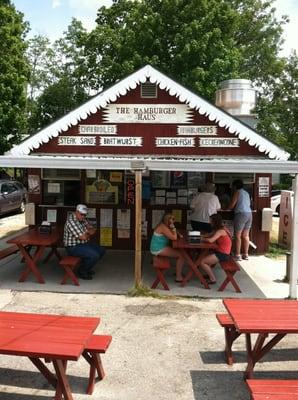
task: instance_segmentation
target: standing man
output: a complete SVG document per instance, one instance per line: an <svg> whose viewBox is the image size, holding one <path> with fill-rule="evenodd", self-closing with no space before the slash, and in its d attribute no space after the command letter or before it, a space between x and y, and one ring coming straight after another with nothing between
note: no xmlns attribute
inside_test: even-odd
<svg viewBox="0 0 298 400"><path fill-rule="evenodd" d="M190 207L192 209L192 213L190 217L192 229L196 231L197 230L203 233L212 233L212 227L209 218L211 215L216 214L219 209L221 209L221 205L217 196L214 194L215 190L215 186L212 182L207 182L203 188L203 192L199 192L193 199L191 202Z"/></svg>
<svg viewBox="0 0 298 400"><path fill-rule="evenodd" d="M82 258L82 262L78 270L78 277L82 279L91 280L94 273L94 265L102 258L105 253L105 249L97 244L89 242L91 236L95 234L96 229L90 225L86 218L88 211L87 206L83 204L78 204L75 212L69 215L64 228L64 245L68 255Z"/></svg>

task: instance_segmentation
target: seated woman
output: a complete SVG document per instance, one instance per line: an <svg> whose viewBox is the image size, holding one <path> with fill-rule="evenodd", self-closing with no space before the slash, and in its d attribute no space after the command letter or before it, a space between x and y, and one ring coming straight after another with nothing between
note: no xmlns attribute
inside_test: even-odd
<svg viewBox="0 0 298 400"><path fill-rule="evenodd" d="M158 224L154 230L150 245L150 251L152 255L169 257L176 258L176 282L181 282L183 279L182 274L182 270L184 262L181 252L177 249L172 248L170 245L170 241L175 240L180 236L175 227L174 223L174 219L173 215L168 213L163 216L162 221Z"/></svg>
<svg viewBox="0 0 298 400"><path fill-rule="evenodd" d="M203 242L214 243L218 246L210 253L204 253L197 259L196 263L198 267L202 268L204 272L208 273L208 284L212 284L216 283L216 278L212 270L212 266L214 266L217 262L221 261L225 261L229 258L231 250L232 244L232 240L231 235L228 229L224 226L222 222L222 218L220 214L214 214L210 216L210 222L212 226L213 230L210 236L201 238Z"/></svg>

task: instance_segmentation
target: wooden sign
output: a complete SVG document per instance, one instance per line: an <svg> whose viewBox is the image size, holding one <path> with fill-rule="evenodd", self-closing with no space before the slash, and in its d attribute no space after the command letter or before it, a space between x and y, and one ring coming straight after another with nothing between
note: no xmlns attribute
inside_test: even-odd
<svg viewBox="0 0 298 400"><path fill-rule="evenodd" d="M58 145L61 146L95 146L96 144L96 137L94 136L59 136L58 139Z"/></svg>
<svg viewBox="0 0 298 400"><path fill-rule="evenodd" d="M117 125L80 125L78 126L79 130L79 134L95 134L99 135L100 134L109 135L113 135L117 134Z"/></svg>
<svg viewBox="0 0 298 400"><path fill-rule="evenodd" d="M104 122L119 123L134 123L157 124L168 124L187 123L191 123L193 116L192 110L186 104L110 104L103 110L103 118Z"/></svg>
<svg viewBox="0 0 298 400"><path fill-rule="evenodd" d="M193 126L178 126L177 129L177 134L180 135L187 135L206 136L213 136L217 135L217 126L207 126L203 125L199 126L191 125Z"/></svg>

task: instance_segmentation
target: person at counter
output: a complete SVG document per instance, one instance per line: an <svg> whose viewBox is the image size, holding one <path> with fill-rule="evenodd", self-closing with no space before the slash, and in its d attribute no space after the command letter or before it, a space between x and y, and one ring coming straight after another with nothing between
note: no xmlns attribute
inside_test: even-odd
<svg viewBox="0 0 298 400"><path fill-rule="evenodd" d="M215 190L215 186L212 182L207 182L203 187L203 191L199 193L195 196L191 202L190 207L193 210L191 216L190 215L191 226L193 230L197 231L210 233L212 231L212 227L209 220L210 216L216 213L220 208L221 210L221 205L219 201L218 196L214 194Z"/></svg>
<svg viewBox="0 0 298 400"><path fill-rule="evenodd" d="M223 225L222 218L220 214L214 214L210 216L210 223L212 227L213 231L210 236L202 236L201 242L202 241L209 243L214 243L218 246L211 253L207 252L203 253L196 261L197 267L202 269L208 276L207 284L212 284L216 283L216 278L211 267L220 261L224 261L228 260L231 252L232 242L231 234L229 230Z"/></svg>
<svg viewBox="0 0 298 400"><path fill-rule="evenodd" d="M235 240L235 259L238 261L244 260L248 260L249 239L249 235L252 224L252 218L251 201L249 193L243 189L243 180L235 180L232 184L233 195L230 203L229 208L234 210L234 220L233 220ZM242 257L241 254L241 249L242 251Z"/></svg>
<svg viewBox="0 0 298 400"><path fill-rule="evenodd" d="M177 231L174 223L175 219L173 215L168 213L163 216L161 221L154 230L151 240L150 247L150 251L152 255L159 256L163 256L172 258L176 258L176 277L175 281L180 283L183 279L182 274L182 270L184 262L181 252L177 249L172 248L170 245L170 241L175 240L180 236L181 236Z"/></svg>
<svg viewBox="0 0 298 400"><path fill-rule="evenodd" d="M94 273L94 265L102 258L105 253L105 249L97 244L89 242L91 236L95 235L96 229L90 225L86 218L88 211L87 205L82 204L78 204L75 212L70 214L64 227L64 244L67 254L71 256L80 257L82 261L77 273L79 278L89 280L91 280Z"/></svg>

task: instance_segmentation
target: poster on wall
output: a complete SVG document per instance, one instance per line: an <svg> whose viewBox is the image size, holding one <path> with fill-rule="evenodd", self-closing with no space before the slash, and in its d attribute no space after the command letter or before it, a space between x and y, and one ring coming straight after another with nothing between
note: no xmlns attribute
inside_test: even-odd
<svg viewBox="0 0 298 400"><path fill-rule="evenodd" d="M30 193L39 194L40 192L40 179L39 175L28 175L28 192Z"/></svg>
<svg viewBox="0 0 298 400"><path fill-rule="evenodd" d="M196 189L204 184L206 180L206 176L205 172L188 172L188 188L194 188Z"/></svg>
<svg viewBox="0 0 298 400"><path fill-rule="evenodd" d="M259 197L269 197L269 177L259 177L258 194Z"/></svg>
<svg viewBox="0 0 298 400"><path fill-rule="evenodd" d="M86 178L96 178L96 170L92 169L87 169L86 172Z"/></svg>
<svg viewBox="0 0 298 400"><path fill-rule="evenodd" d="M131 214L129 209L118 209L117 212L117 230L118 238L126 239L130 238L130 216Z"/></svg>
<svg viewBox="0 0 298 400"><path fill-rule="evenodd" d="M151 175L152 183L152 187L155 188L169 188L171 183L170 178L170 172L168 171L152 171Z"/></svg>
<svg viewBox="0 0 298 400"><path fill-rule="evenodd" d="M54 223L58 222L57 221L57 210L55 209L48 209L47 212L47 222Z"/></svg>
<svg viewBox="0 0 298 400"><path fill-rule="evenodd" d="M174 217L176 222L178 223L182 223L182 210L180 210L174 209L176 210L172 210L172 213Z"/></svg>
<svg viewBox="0 0 298 400"><path fill-rule="evenodd" d="M106 247L111 247L112 245L112 228L104 227L105 228L100 228L100 245Z"/></svg>
<svg viewBox="0 0 298 400"><path fill-rule="evenodd" d="M60 193L61 191L61 187L60 183L48 183L47 192L50 193Z"/></svg>
<svg viewBox="0 0 298 400"><path fill-rule="evenodd" d="M123 181L123 173L118 171L114 172L110 172L110 182L115 182L119 183Z"/></svg>
<svg viewBox="0 0 298 400"><path fill-rule="evenodd" d="M100 226L101 228L105 227L112 228L113 224L113 209L100 209Z"/></svg>
<svg viewBox="0 0 298 400"><path fill-rule="evenodd" d="M186 188L187 186L187 174L186 172L178 171L174 171L172 172L171 173L171 187L174 188Z"/></svg>
<svg viewBox="0 0 298 400"><path fill-rule="evenodd" d="M117 228L120 229L130 229L130 209L118 209L117 212Z"/></svg>

